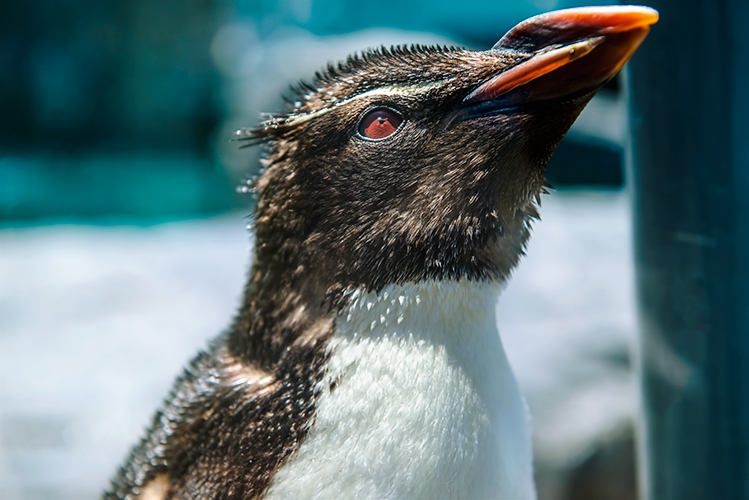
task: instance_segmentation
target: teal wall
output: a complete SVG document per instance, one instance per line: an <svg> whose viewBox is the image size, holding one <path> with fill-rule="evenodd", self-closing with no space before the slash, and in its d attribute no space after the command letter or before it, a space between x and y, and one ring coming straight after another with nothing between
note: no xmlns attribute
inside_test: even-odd
<svg viewBox="0 0 749 500"><path fill-rule="evenodd" d="M373 2L354 0L243 0L232 2L225 0L31 0L0 2L0 128L0 225L43 224L58 221L88 222L127 221L146 224L163 219L193 217L251 204L251 197L238 194L234 186L257 171L257 152L237 156L240 168L229 168L219 150L233 147L227 127L233 97L226 94L226 78L219 73L211 53L211 44L221 27L231 23L251 23L259 40L282 37L286 28L318 36L339 35L376 26L435 33L469 47L489 48L507 29L524 18L546 10L571 6L580 2L547 0L520 0L459 2L440 0L380 0ZM276 100L260 106L265 111L278 110ZM256 123L256 116L245 117L244 125Z"/></svg>

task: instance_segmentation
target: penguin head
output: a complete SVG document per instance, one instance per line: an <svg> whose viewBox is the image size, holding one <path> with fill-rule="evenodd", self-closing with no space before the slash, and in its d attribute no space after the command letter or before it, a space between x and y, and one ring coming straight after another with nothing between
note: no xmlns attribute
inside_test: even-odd
<svg viewBox="0 0 749 500"><path fill-rule="evenodd" d="M315 278L325 283L326 294L334 301L349 289L379 290L388 285L427 280L506 280L522 255L537 211L536 203L545 187L544 172L553 151L592 96L624 66L658 18L656 11L642 7L595 7L552 12L526 20L511 30L491 50L477 51L443 47L384 48L357 55L319 74L312 84L301 85L288 113L272 117L257 128L239 131L239 138L271 143L265 170L257 181L258 199L255 219L257 260L269 277L288 272L287 280Z"/></svg>

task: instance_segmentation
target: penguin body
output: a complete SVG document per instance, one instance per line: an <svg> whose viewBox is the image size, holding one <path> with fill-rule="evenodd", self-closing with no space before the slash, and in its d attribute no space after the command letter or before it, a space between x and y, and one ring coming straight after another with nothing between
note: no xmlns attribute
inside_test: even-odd
<svg viewBox="0 0 749 500"><path fill-rule="evenodd" d="M267 494L268 498L292 498L301 490L317 498L493 498L534 498L529 416L501 344L496 327L495 309L499 286L491 283L431 282L386 287L381 293L356 294L340 317L328 342L327 370L319 389L314 425L298 452L277 474Z"/></svg>
<svg viewBox="0 0 749 500"><path fill-rule="evenodd" d="M544 169L553 151L588 101L627 61L657 18L655 11L637 6L563 10L528 19L509 32L492 50L480 52L440 47L385 48L356 56L318 76L314 85L302 86L290 110L238 135L241 140L271 144L265 171L257 182L254 257L242 305L232 326L191 362L104 495L106 499L413 498L534 498L529 415L496 331L495 305L499 291L522 256L545 184Z"/></svg>

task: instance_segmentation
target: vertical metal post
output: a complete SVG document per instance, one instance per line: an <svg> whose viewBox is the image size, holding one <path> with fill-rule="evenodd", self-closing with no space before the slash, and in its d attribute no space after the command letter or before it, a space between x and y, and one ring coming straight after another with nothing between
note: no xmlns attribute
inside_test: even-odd
<svg viewBox="0 0 749 500"><path fill-rule="evenodd" d="M647 500L720 500L749 499L749 2L745 0L654 0L648 3L660 11L661 19L634 58L629 69L632 144L629 155L635 214L635 251L642 348L641 377L643 416L640 439L643 476L642 489Z"/></svg>

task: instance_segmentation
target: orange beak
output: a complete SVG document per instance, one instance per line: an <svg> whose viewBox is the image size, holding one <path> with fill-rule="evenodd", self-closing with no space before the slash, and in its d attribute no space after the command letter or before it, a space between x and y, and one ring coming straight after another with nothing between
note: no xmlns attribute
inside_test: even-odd
<svg viewBox="0 0 749 500"><path fill-rule="evenodd" d="M497 99L517 90L520 94L509 100L515 103L550 99L596 90L619 72L634 53L649 32L649 27L658 21L658 12L648 7L630 6L576 8L551 12L534 17L520 23L506 34L493 48L519 51L531 54L529 58L485 82L467 96L463 103L470 104Z"/></svg>

